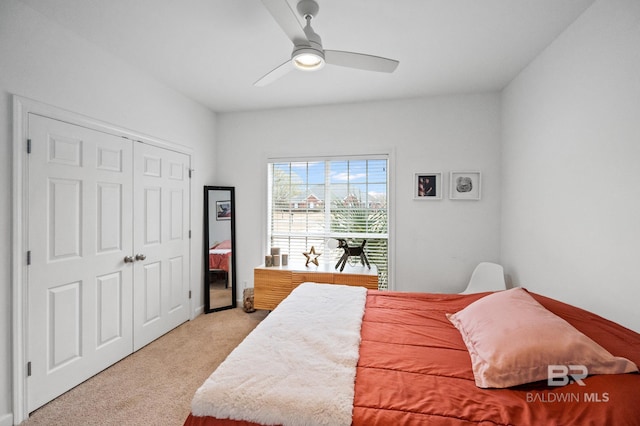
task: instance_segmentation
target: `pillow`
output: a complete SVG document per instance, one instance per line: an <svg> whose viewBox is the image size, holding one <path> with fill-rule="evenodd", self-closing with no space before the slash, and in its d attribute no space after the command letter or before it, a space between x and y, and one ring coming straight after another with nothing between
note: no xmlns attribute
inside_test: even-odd
<svg viewBox="0 0 640 426"><path fill-rule="evenodd" d="M231 241L229 240L225 240L221 242L215 244L210 248L213 249L231 249Z"/></svg>
<svg viewBox="0 0 640 426"><path fill-rule="evenodd" d="M476 386L483 388L503 388L548 379L548 366L553 365L569 366L573 365L586 366L589 374L618 374L638 371L638 367L632 362L624 358L616 357L565 321L542 306L524 288L514 288L486 296L472 303L462 310L454 314L446 314L448 318L459 331L470 354Z"/></svg>

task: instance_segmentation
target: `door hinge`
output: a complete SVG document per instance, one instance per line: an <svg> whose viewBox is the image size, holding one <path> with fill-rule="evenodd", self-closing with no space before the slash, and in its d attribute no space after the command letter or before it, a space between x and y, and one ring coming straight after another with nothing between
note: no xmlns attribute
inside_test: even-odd
<svg viewBox="0 0 640 426"><path fill-rule="evenodd" d="M193 291L189 290L189 299L193 298L192 297L192 292Z"/></svg>
<svg viewBox="0 0 640 426"><path fill-rule="evenodd" d="M27 265L30 265L31 263L31 251L27 251Z"/></svg>
<svg viewBox="0 0 640 426"><path fill-rule="evenodd" d="M32 373L31 372L31 363L30 360L27 364L27 377L30 377Z"/></svg>
<svg viewBox="0 0 640 426"><path fill-rule="evenodd" d="M32 143L31 139L27 139L27 153L30 154L31 152L31 145L32 147L31 141Z"/></svg>
<svg viewBox="0 0 640 426"><path fill-rule="evenodd" d="M191 239L191 230L189 230L188 234L188 238Z"/></svg>

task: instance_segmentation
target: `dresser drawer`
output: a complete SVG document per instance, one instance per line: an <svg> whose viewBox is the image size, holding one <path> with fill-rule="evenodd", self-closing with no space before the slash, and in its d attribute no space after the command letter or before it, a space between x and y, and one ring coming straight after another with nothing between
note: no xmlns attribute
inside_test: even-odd
<svg viewBox="0 0 640 426"><path fill-rule="evenodd" d="M334 273L310 272L299 272L295 271L297 272L292 272L291 279L293 289L300 284L304 282L327 283L332 284L334 279L333 280Z"/></svg>
<svg viewBox="0 0 640 426"><path fill-rule="evenodd" d="M349 267L343 272L335 271L329 264L318 268L310 268L304 267L283 266L279 267L269 267L261 266L254 269L254 307L257 309L274 310L280 302L290 294L292 290L302 283L307 282L361 286L371 289L378 289L378 283L377 269L373 266L372 268Z"/></svg>
<svg viewBox="0 0 640 426"><path fill-rule="evenodd" d="M367 275L355 274L335 273L333 280L334 284L340 284L357 286L361 286L365 287L369 289L378 289L378 280L377 276Z"/></svg>
<svg viewBox="0 0 640 426"><path fill-rule="evenodd" d="M254 269L254 307L257 309L273 310L292 290L291 281L291 272L287 271L258 269Z"/></svg>

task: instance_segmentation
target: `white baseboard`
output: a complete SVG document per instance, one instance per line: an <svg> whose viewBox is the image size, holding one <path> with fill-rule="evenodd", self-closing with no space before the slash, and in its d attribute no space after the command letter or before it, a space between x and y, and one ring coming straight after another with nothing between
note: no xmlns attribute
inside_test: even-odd
<svg viewBox="0 0 640 426"><path fill-rule="evenodd" d="M194 310L194 315L192 319L194 319L198 316L204 313L204 306L202 305L198 307ZM2 426L1 424L0 426Z"/></svg>
<svg viewBox="0 0 640 426"><path fill-rule="evenodd" d="M13 426L13 416L10 412L9 414L7 414L0 416L0 426Z"/></svg>

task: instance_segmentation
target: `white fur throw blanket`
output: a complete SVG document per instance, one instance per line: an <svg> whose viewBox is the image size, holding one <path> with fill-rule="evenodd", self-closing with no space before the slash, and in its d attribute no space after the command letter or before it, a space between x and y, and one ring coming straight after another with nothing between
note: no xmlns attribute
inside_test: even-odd
<svg viewBox="0 0 640 426"><path fill-rule="evenodd" d="M261 322L212 374L197 391L192 402L192 414L196 416L211 416L222 419L244 420L264 424L299 425L351 425L356 367L359 356L360 333L366 298L366 288L338 285L303 283L292 292L266 319Z"/></svg>

